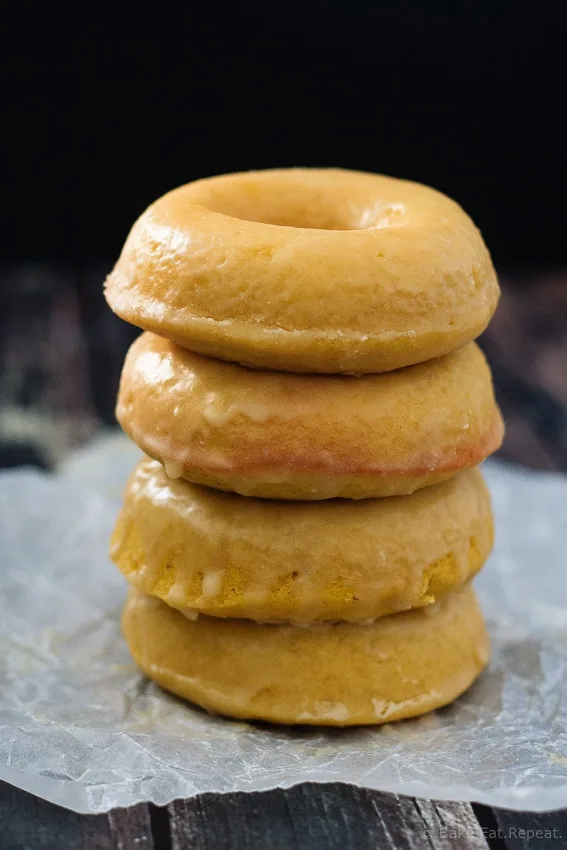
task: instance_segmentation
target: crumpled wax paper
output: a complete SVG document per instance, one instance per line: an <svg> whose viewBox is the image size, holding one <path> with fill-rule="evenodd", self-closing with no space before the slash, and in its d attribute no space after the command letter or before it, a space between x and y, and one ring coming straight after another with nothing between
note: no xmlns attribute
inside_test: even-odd
<svg viewBox="0 0 567 850"><path fill-rule="evenodd" d="M160 804L206 791L254 791L306 781L344 781L366 787L438 799L471 800L508 808L542 810L567 806L567 478L552 474L531 472L493 461L485 465L496 513L497 537L496 549L476 583L489 624L495 653L489 669L468 693L451 706L417 720L373 728L330 730L254 725L211 716L161 691L137 672L121 636L118 620L126 586L107 556L108 539L128 473L138 454L122 436L103 439L69 460L57 476L26 470L0 474L0 778L75 811L95 813L145 800Z"/></svg>

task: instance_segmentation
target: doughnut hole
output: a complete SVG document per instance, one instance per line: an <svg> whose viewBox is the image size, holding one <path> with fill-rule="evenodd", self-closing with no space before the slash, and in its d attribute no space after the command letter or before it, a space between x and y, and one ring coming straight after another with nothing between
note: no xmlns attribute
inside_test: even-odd
<svg viewBox="0 0 567 850"><path fill-rule="evenodd" d="M193 200L213 211L230 217L252 222L306 229L339 230L363 230L378 229L404 223L407 212L405 204L388 202L369 193L367 188L348 181L340 181L333 188L311 175L273 174L268 172L262 174L238 175L228 177L220 183L206 184L194 189Z"/></svg>

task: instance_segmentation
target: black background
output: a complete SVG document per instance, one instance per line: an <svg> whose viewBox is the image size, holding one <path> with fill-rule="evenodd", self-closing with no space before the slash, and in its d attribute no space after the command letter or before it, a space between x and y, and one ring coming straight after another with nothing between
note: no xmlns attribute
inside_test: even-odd
<svg viewBox="0 0 567 850"><path fill-rule="evenodd" d="M176 185L198 177L234 170L292 165L337 165L381 172L427 182L455 197L477 221L498 265L523 271L533 266L559 266L567 260L565 191L567 187L564 122L566 86L563 5L482 2L280 4L183 7L159 4L106 8L92 4L62 11L18 7L5 30L7 137L4 261L38 260L77 265L112 264L133 220L156 197Z"/></svg>

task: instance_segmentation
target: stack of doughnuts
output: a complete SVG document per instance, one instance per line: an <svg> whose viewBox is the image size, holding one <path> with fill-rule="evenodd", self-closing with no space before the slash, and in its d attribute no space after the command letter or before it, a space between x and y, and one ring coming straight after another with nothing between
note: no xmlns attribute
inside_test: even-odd
<svg viewBox="0 0 567 850"><path fill-rule="evenodd" d="M487 363L474 340L489 323L500 294L490 257L478 230L457 204L428 187L392 178L343 170L291 169L237 174L196 181L171 192L152 205L134 225L106 286L107 302L119 316L144 330L126 356L117 405L119 423L146 455L130 477L110 553L132 587L123 614L123 631L135 661L152 680L206 709L239 718L324 725L375 724L417 715L452 701L472 683L487 663L490 643L470 582L490 553L494 533L490 501L478 464L499 447L504 433Z"/></svg>

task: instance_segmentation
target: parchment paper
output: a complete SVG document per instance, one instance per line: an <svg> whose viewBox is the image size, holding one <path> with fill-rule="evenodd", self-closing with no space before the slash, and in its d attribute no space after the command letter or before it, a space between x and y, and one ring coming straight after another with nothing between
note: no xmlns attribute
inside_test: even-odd
<svg viewBox="0 0 567 850"><path fill-rule="evenodd" d="M125 593L125 583L107 558L108 539L128 472L139 454L123 437L103 439L71 459L55 477L28 470L0 474L0 778L76 811L95 813L145 800L159 804L205 791L253 791L308 781L342 781L378 789L440 799L473 800L500 807L541 810L567 806L567 479L556 475L530 472L494 462L484 465L493 495L497 526L497 548L476 583L492 634L494 654L489 671L454 705L423 718L382 727L343 731L251 725L210 716L168 695L138 675L119 632L119 613Z"/></svg>

